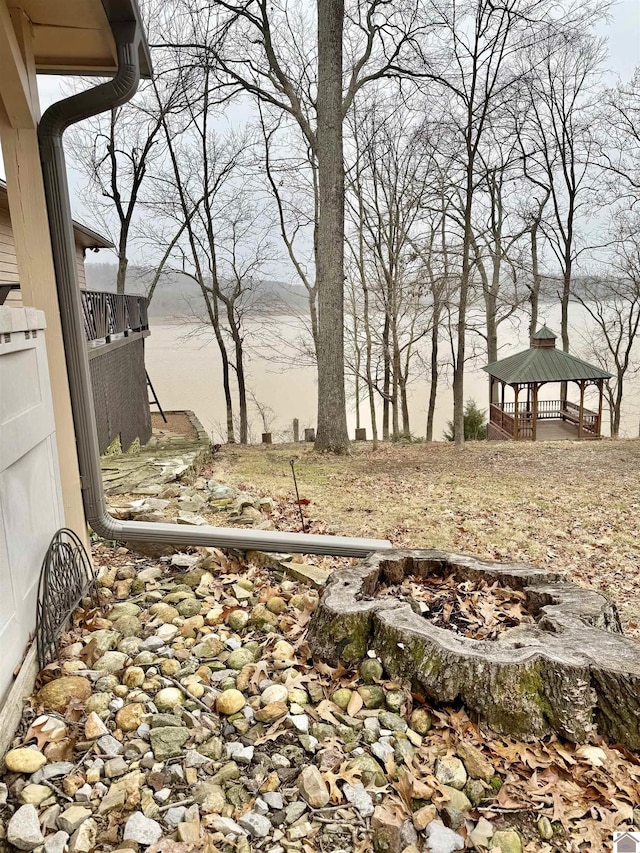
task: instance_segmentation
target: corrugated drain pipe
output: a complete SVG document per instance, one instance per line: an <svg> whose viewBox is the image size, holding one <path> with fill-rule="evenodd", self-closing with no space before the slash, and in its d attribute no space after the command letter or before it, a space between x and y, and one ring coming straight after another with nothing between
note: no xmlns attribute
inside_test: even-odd
<svg viewBox="0 0 640 853"><path fill-rule="evenodd" d="M97 534L109 540L140 541L173 544L177 546L212 546L228 548L362 557L373 551L391 547L388 541L370 539L250 530L119 521L108 514L103 489L95 416L76 265L74 237L62 138L65 130L72 124L127 102L136 92L140 76L138 52L139 30L135 21L111 25L117 48L118 70L113 80L55 103L46 110L39 125L39 142L61 316L85 512L88 523Z"/></svg>

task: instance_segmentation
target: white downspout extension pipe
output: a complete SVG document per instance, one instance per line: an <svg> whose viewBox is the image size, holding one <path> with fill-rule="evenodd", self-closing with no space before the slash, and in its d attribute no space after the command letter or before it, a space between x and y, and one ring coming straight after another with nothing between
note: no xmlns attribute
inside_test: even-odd
<svg viewBox="0 0 640 853"><path fill-rule="evenodd" d="M63 144L63 132L72 124L127 102L136 92L140 76L138 50L140 35L136 21L112 24L118 59L118 72L112 80L91 89L55 103L46 110L39 125L39 143L61 317L85 513L89 525L100 536L110 540L139 541L171 544L177 546L211 546L236 549L362 557L374 551L391 548L390 542L385 540L201 526L122 521L108 514L103 488L94 408L76 265L75 247Z"/></svg>

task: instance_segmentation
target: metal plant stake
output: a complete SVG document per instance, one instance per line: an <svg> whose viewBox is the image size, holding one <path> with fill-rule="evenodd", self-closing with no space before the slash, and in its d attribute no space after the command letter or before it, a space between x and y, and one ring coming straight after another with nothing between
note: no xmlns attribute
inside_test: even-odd
<svg viewBox="0 0 640 853"><path fill-rule="evenodd" d="M295 469L295 459L291 459L290 462L294 484L301 523L303 533L307 533L306 527L305 520L299 494Z"/></svg>

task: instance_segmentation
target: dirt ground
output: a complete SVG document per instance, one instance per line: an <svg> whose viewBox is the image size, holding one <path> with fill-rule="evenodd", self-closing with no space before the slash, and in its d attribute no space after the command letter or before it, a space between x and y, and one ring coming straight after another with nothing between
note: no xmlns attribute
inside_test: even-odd
<svg viewBox="0 0 640 853"><path fill-rule="evenodd" d="M626 633L640 635L640 439L598 442L498 443L469 443L462 453L449 444L383 445L373 452L371 444L354 444L350 458L317 455L306 445L223 447L214 458L211 475L227 483L268 494L293 507L294 492L290 461L294 458L301 498L309 501L304 513L334 534L370 536L388 539L397 546L446 548L488 559L524 561L566 572L569 579L607 593L616 600ZM281 528L300 529L294 511L282 514Z"/></svg>
<svg viewBox="0 0 640 853"><path fill-rule="evenodd" d="M190 437L195 437L196 433L194 428L186 413L181 411L164 412L166 423L159 412L151 412L152 429L156 430L164 430Z"/></svg>

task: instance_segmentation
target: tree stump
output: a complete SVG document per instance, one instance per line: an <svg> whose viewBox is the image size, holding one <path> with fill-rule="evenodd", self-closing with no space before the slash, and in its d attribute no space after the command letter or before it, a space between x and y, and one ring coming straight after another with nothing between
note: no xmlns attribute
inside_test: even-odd
<svg viewBox="0 0 640 853"><path fill-rule="evenodd" d="M540 738L555 731L573 742L584 742L594 729L633 750L640 749L640 643L622 635L615 606L602 594L561 581L558 574L523 564L504 564L477 560L471 557L434 550L405 550L373 553L364 563L333 572L310 622L308 638L313 654L335 665L341 661L352 665L373 648L391 677L410 680L415 689L437 703L463 702L468 711L481 716L497 730L525 739ZM524 592L527 611L535 620L506 630L495 640L475 640L436 625L414 611L408 602L389 596L375 598L379 582L397 584L407 575L427 576L432 573L454 574L459 580L485 581Z"/></svg>

